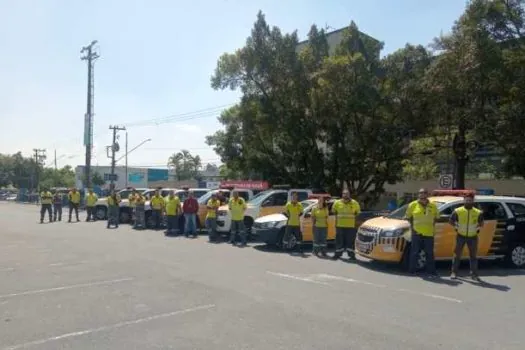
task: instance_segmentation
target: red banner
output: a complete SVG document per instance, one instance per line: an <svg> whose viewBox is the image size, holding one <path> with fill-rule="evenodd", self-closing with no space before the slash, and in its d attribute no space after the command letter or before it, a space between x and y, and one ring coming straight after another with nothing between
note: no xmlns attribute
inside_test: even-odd
<svg viewBox="0 0 525 350"><path fill-rule="evenodd" d="M239 188L257 190L265 190L269 188L269 186L268 182L264 181L251 181L234 180L230 181L221 181L221 187L228 187Z"/></svg>

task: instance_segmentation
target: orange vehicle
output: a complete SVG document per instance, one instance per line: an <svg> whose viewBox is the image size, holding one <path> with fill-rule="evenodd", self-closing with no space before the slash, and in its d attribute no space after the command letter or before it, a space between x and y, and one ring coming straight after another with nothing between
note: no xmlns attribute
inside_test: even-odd
<svg viewBox="0 0 525 350"><path fill-rule="evenodd" d="M525 199L516 197L477 195L475 199L475 206L483 212L485 224L479 234L478 257L482 259L506 259L513 265L517 267L525 267ZM359 227L355 243L357 253L364 257L380 261L400 263L408 267L411 236L409 223L404 219L408 203L388 215L367 220ZM464 202L464 195L473 191L469 190L457 191L443 191L435 191L429 200L437 204L440 216L436 225L434 250L435 260L451 260L454 252L457 232L449 223L450 217L455 209L462 206ZM422 269L426 262L425 253L420 251L418 261L418 268ZM466 247L462 257L468 258L468 251Z"/></svg>

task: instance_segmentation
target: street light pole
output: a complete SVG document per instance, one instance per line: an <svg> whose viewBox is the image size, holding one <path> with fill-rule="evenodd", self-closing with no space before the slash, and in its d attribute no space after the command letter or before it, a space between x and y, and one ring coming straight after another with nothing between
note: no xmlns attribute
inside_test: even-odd
<svg viewBox="0 0 525 350"><path fill-rule="evenodd" d="M151 139L149 138L143 141L136 146L130 150L128 152L128 133L126 132L125 152L125 154L116 160L115 163L116 163L124 158L125 158L125 171L126 179L125 184L126 182L126 188L128 185L128 155L132 152L140 147L144 144L151 141Z"/></svg>

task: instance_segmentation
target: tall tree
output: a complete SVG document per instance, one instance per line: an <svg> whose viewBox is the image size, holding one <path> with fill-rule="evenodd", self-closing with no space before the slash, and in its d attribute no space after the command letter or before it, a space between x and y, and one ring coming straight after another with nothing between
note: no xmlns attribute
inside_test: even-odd
<svg viewBox="0 0 525 350"><path fill-rule="evenodd" d="M175 175L179 181L193 179L199 175L199 171L201 167L201 160L198 155L194 156L187 150L181 150L181 151L172 155L168 160L168 166L175 168Z"/></svg>

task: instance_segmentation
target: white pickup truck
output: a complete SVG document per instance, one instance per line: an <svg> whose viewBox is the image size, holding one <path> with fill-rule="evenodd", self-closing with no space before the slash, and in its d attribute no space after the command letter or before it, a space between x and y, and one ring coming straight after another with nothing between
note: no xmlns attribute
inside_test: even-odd
<svg viewBox="0 0 525 350"><path fill-rule="evenodd" d="M126 188L118 192L118 194L122 200L120 204L120 223L126 223L130 221L131 217L129 210L129 196L134 190L130 188ZM95 215L98 220L103 220L107 219L108 203L107 197L102 197L104 198L99 198L95 205ZM146 188L135 188L139 192L145 192L149 190Z"/></svg>

